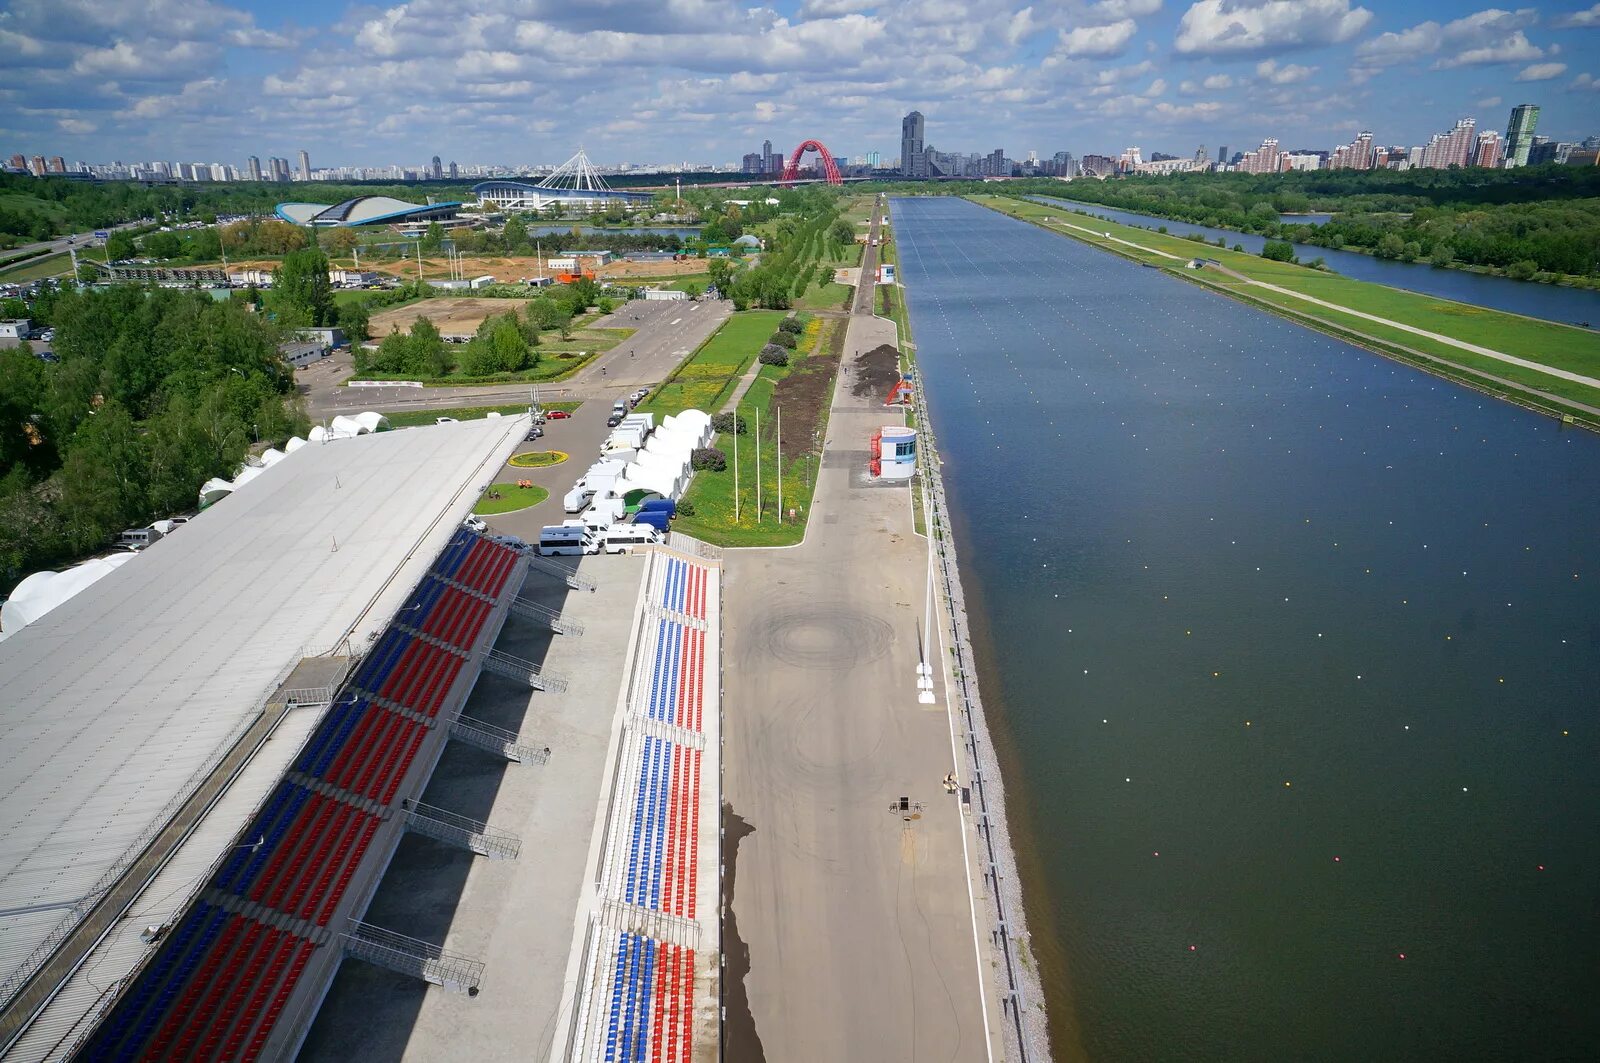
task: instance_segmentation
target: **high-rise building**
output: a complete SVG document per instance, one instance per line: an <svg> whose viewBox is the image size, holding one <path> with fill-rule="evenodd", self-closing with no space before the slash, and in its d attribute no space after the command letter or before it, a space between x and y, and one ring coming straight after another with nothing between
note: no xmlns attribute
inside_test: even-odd
<svg viewBox="0 0 1600 1063"><path fill-rule="evenodd" d="M441 158L436 154L431 160L431 176L433 180L441 180L443 177L443 170Z"/></svg>
<svg viewBox="0 0 1600 1063"><path fill-rule="evenodd" d="M35 176L43 176L46 171L46 165L44 157L39 155L34 155L29 160L28 170Z"/></svg>
<svg viewBox="0 0 1600 1063"><path fill-rule="evenodd" d="M866 156L866 165L873 169L879 168L881 164L881 153L878 151L869 151Z"/></svg>
<svg viewBox="0 0 1600 1063"><path fill-rule="evenodd" d="M1228 160L1228 149L1226 145L1219 147L1217 159L1217 165L1225 165Z"/></svg>
<svg viewBox="0 0 1600 1063"><path fill-rule="evenodd" d="M308 152L302 149L298 155L301 180L308 181L311 179L311 171Z"/></svg>
<svg viewBox="0 0 1600 1063"><path fill-rule="evenodd" d="M762 153L751 152L743 155L741 163L741 173L754 175L765 173L766 159Z"/></svg>
<svg viewBox="0 0 1600 1063"><path fill-rule="evenodd" d="M1244 172L1256 174L1278 173L1284 168L1279 149L1278 139L1269 137L1264 140L1261 147L1254 151L1244 153L1238 164L1238 169Z"/></svg>
<svg viewBox="0 0 1600 1063"><path fill-rule="evenodd" d="M1525 166L1529 164L1529 154L1539 117L1539 106L1532 104L1519 104L1512 109L1505 137L1505 164L1507 168Z"/></svg>
<svg viewBox="0 0 1600 1063"><path fill-rule="evenodd" d="M459 174L457 162L451 161L448 168L449 176L452 180L458 178Z"/></svg>
<svg viewBox="0 0 1600 1063"><path fill-rule="evenodd" d="M1433 135L1423 149L1419 165L1423 168L1444 169L1470 166L1472 153L1476 140L1475 118L1461 118L1451 130Z"/></svg>
<svg viewBox="0 0 1600 1063"><path fill-rule="evenodd" d="M64 174L66 169L64 158L60 156L52 156L48 161L48 172L58 174Z"/></svg>
<svg viewBox="0 0 1600 1063"><path fill-rule="evenodd" d="M262 171L259 157L251 155L247 160L247 168L250 181L257 182L262 181Z"/></svg>
<svg viewBox="0 0 1600 1063"><path fill-rule="evenodd" d="M212 163L209 168L211 180L221 182L229 180L228 168L224 164L218 163Z"/></svg>
<svg viewBox="0 0 1600 1063"><path fill-rule="evenodd" d="M1353 142L1336 148L1330 157L1328 169L1351 169L1364 170L1373 168L1375 161L1373 132L1363 130Z"/></svg>
<svg viewBox="0 0 1600 1063"><path fill-rule="evenodd" d="M14 171L23 171L27 169L27 158L20 153L14 153L8 161L7 168Z"/></svg>
<svg viewBox="0 0 1600 1063"><path fill-rule="evenodd" d="M771 140L764 140L760 155L760 163L757 172L765 174L780 173L783 167L780 156L775 156Z"/></svg>
<svg viewBox="0 0 1600 1063"><path fill-rule="evenodd" d="M927 168L924 152L925 124L923 115L917 111L912 111L902 119L901 150L901 175L907 177L927 177Z"/></svg>
<svg viewBox="0 0 1600 1063"><path fill-rule="evenodd" d="M1497 130L1486 130L1478 135L1472 158L1472 166L1494 169L1500 168L1503 164L1503 143Z"/></svg>

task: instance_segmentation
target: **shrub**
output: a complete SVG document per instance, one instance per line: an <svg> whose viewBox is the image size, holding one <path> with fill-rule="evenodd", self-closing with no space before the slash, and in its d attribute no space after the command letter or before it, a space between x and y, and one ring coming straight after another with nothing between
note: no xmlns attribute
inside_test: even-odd
<svg viewBox="0 0 1600 1063"><path fill-rule="evenodd" d="M695 508L692 502L687 500L680 500L677 504L675 512L677 516L686 516L691 517L695 515Z"/></svg>
<svg viewBox="0 0 1600 1063"><path fill-rule="evenodd" d="M727 460L725 454L719 449L706 447L693 450L691 456L691 465L694 470L724 471L727 466Z"/></svg>
<svg viewBox="0 0 1600 1063"><path fill-rule="evenodd" d="M743 417L731 411L716 414L711 419L711 425L714 431L721 434L744 434L746 430L746 423Z"/></svg>
<svg viewBox="0 0 1600 1063"><path fill-rule="evenodd" d="M1521 260L1511 263L1506 269L1507 275L1517 280L1531 280L1538 270L1537 263L1532 260Z"/></svg>
<svg viewBox="0 0 1600 1063"><path fill-rule="evenodd" d="M804 326L797 318L789 317L784 319L779 323L778 328L781 332L799 335L803 330Z"/></svg>
<svg viewBox="0 0 1600 1063"><path fill-rule="evenodd" d="M769 339L769 343L791 350L795 349L797 345L797 340L794 335L783 331L779 331L774 333Z"/></svg>
<svg viewBox="0 0 1600 1063"><path fill-rule="evenodd" d="M1287 241L1267 240L1260 253L1261 257L1271 260L1285 262L1292 262L1295 257L1293 245Z"/></svg>
<svg viewBox="0 0 1600 1063"><path fill-rule="evenodd" d="M767 344L762 349L759 355L759 362L764 365L787 366L789 362L788 352L783 348L773 344Z"/></svg>

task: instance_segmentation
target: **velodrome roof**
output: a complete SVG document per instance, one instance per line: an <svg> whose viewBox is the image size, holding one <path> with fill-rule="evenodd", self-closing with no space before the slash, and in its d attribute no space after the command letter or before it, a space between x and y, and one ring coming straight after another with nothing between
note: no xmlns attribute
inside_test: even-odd
<svg viewBox="0 0 1600 1063"><path fill-rule="evenodd" d="M318 227L348 227L373 224L388 224L454 217L462 204L458 202L431 204L415 204L384 196L360 196L332 205L297 202L279 204L275 209L279 217L294 224Z"/></svg>
<svg viewBox="0 0 1600 1063"><path fill-rule="evenodd" d="M0 1005L46 960L57 939L83 918L260 713L265 702L303 657L346 642L359 651L384 627L527 431L523 418L506 417L381 433L302 447L264 471L248 491L237 492L0 645L0 957ZM254 811L254 801L228 801L226 794L180 851L190 866L209 866ZM289 763L300 743L267 742L256 755ZM136 956L122 968L95 960L96 980L102 987L127 973ZM186 886L198 890L205 877L197 874Z"/></svg>

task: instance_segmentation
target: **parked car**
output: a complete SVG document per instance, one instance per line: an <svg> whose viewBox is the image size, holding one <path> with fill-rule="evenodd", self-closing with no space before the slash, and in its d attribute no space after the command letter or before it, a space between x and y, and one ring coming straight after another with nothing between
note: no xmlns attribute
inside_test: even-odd
<svg viewBox="0 0 1600 1063"><path fill-rule="evenodd" d="M542 437L543 433L543 429L537 426L533 426L525 436L525 441L534 441Z"/></svg>
<svg viewBox="0 0 1600 1063"><path fill-rule="evenodd" d="M475 515L468 515L463 522L463 526L475 532L481 533L487 530L487 524L482 518Z"/></svg>
<svg viewBox="0 0 1600 1063"><path fill-rule="evenodd" d="M571 417L570 413L564 410L552 410L547 413L548 419L552 420L567 419Z"/></svg>
<svg viewBox="0 0 1600 1063"><path fill-rule="evenodd" d="M621 424L624 415L614 411L607 419L607 426L613 428Z"/></svg>
<svg viewBox="0 0 1600 1063"><path fill-rule="evenodd" d="M436 417L435 424L459 423L456 418L445 416Z"/></svg>

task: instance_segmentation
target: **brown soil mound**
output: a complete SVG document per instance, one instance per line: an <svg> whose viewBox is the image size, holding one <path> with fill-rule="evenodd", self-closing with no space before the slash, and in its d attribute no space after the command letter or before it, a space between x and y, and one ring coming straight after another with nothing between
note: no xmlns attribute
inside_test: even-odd
<svg viewBox="0 0 1600 1063"><path fill-rule="evenodd" d="M856 356L855 377L852 387L852 396L859 398L872 396L887 397L891 388L900 380L899 361L899 352L893 345L885 344Z"/></svg>
<svg viewBox="0 0 1600 1063"><path fill-rule="evenodd" d="M780 441L786 454L798 456L811 450L822 413L830 402L832 387L840 356L845 329L841 322L832 329L839 342L829 344L829 350L816 352L797 363L794 371L778 382L774 389L774 404L784 410L783 429Z"/></svg>

